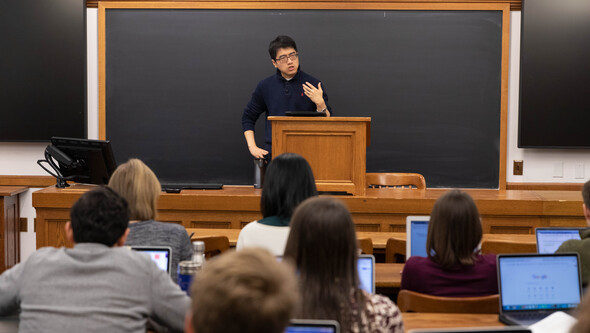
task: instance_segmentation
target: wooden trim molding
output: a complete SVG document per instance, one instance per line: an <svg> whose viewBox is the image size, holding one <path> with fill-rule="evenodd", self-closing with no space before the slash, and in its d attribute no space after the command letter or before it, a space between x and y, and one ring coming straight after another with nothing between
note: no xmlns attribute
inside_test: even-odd
<svg viewBox="0 0 590 333"><path fill-rule="evenodd" d="M56 181L54 177L48 176L33 176L11 175L0 175L0 185L7 186L24 186L29 187L44 188L53 185L55 185Z"/></svg>
<svg viewBox="0 0 590 333"><path fill-rule="evenodd" d="M367 1L369 0L361 1L359 2L385 3L383 2L392 3L489 3L493 4L502 3L506 3L510 5L510 11L520 11L522 6L522 0L450 0L452 1L444 0L375 0ZM87 0L87 8L98 8L98 2L105 3L116 1L137 2L142 0ZM276 0L258 0L253 2L270 2ZM327 0L327 2L346 2L348 1L334 0ZM190 2L194 0L177 0L174 2ZM152 0L155 2L161 2L168 1L170 0ZM316 2L313 0L303 0L309 2ZM224 0L212 0L214 1L218 1L229 2Z"/></svg>
<svg viewBox="0 0 590 333"><path fill-rule="evenodd" d="M583 187L584 183L507 183L506 190L519 190L542 191L581 191Z"/></svg>

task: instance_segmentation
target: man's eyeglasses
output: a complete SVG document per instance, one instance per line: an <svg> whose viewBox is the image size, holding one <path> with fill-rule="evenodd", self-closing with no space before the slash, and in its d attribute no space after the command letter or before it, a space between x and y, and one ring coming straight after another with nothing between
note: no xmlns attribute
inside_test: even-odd
<svg viewBox="0 0 590 333"><path fill-rule="evenodd" d="M294 61L298 59L298 54L297 52L293 52L293 53L286 55L281 56L275 60L278 62L281 63L286 63L289 59Z"/></svg>

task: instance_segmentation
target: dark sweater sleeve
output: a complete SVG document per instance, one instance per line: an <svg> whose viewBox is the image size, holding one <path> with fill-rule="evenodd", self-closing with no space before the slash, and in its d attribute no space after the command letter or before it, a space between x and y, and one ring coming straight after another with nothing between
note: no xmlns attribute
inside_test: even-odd
<svg viewBox="0 0 590 333"><path fill-rule="evenodd" d="M267 108L263 96L263 90L261 86L262 82L260 82L253 93L251 99L246 106L243 111L242 118L242 127L243 131L251 130L254 131L255 129L255 124L260 115L267 111Z"/></svg>

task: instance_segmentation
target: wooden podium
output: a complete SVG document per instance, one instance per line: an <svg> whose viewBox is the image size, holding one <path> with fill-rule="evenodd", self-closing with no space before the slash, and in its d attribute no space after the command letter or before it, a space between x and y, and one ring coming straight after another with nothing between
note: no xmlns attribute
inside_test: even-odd
<svg viewBox="0 0 590 333"><path fill-rule="evenodd" d="M271 121L272 129L272 153L274 157L287 152L296 153L303 156L309 163L313 171L317 187L319 191L347 192L356 196L364 196L366 192L366 148L370 143L370 117L274 117L267 117Z"/></svg>

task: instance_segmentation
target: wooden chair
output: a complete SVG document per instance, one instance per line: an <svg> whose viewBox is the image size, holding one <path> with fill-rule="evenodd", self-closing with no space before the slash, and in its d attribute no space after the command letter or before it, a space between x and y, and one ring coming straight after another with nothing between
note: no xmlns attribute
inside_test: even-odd
<svg viewBox="0 0 590 333"><path fill-rule="evenodd" d="M358 245L358 249L360 250L362 254L373 254L373 243L371 238L362 238L357 240Z"/></svg>
<svg viewBox="0 0 590 333"><path fill-rule="evenodd" d="M482 254L492 254L515 253L536 253L537 251L535 243L521 243L512 241L498 240L486 240L482 242L481 250Z"/></svg>
<svg viewBox="0 0 590 333"><path fill-rule="evenodd" d="M366 178L367 186L370 188L395 188L418 189L425 189L426 185L425 178L421 174L415 173L367 173Z"/></svg>
<svg viewBox="0 0 590 333"><path fill-rule="evenodd" d="M406 254L406 241L394 238L389 238L386 243L385 256L385 263L404 263Z"/></svg>
<svg viewBox="0 0 590 333"><path fill-rule="evenodd" d="M217 255L221 254L226 251L229 250L230 246L229 240L227 236L204 236L200 237L195 237L191 238L191 242L194 241L203 241L205 244L205 258L208 259Z"/></svg>
<svg viewBox="0 0 590 333"><path fill-rule="evenodd" d="M407 290L401 290L398 295L397 302L400 311L405 312L451 313L460 313L495 314L499 313L499 295L492 295L476 297L445 297L429 295Z"/></svg>

